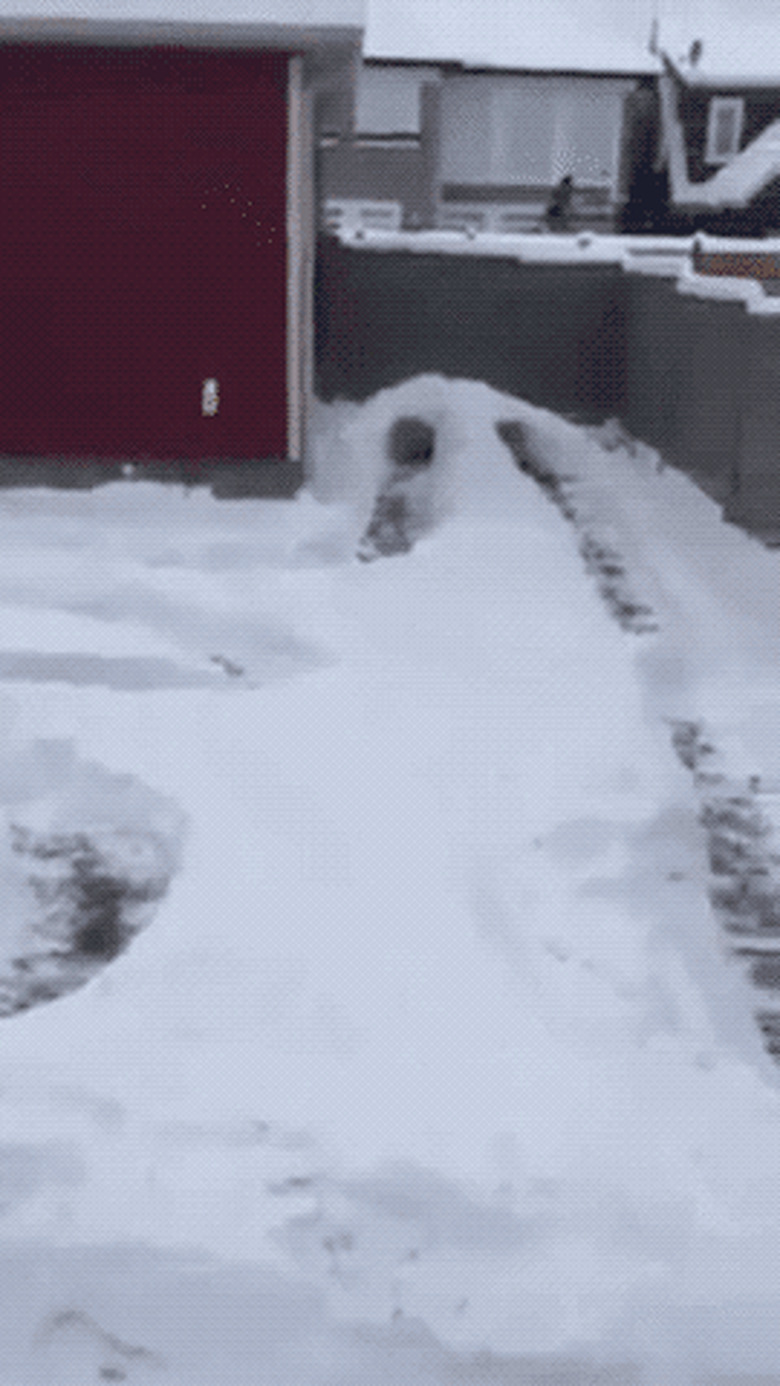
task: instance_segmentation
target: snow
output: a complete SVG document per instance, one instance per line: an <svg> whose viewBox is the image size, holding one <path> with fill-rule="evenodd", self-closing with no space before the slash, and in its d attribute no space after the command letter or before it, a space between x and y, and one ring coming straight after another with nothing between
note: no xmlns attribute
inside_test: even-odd
<svg viewBox="0 0 780 1386"><path fill-rule="evenodd" d="M469 0L369 0L365 44L371 56L425 60L446 58L481 65L531 70L646 73L658 71L659 59L651 51L651 35L656 28L656 47L684 66L694 40L702 43L701 63L686 74L707 81L721 81L737 87L746 81L763 81L770 87L776 84L777 15L774 0L751 0L750 8L738 8L734 0L637 0L629 5L610 0L550 0L525 4L522 24L518 24L514 0L490 0L476 11Z"/></svg>
<svg viewBox="0 0 780 1386"><path fill-rule="evenodd" d="M719 170L706 184L707 204L716 206L733 205L746 206L761 189L767 187L780 171L780 121L773 121L724 168Z"/></svg>
<svg viewBox="0 0 780 1386"><path fill-rule="evenodd" d="M390 1382L720 1382L742 1371L778 1380L779 1078L752 1015L768 998L751 985L711 902L702 807L714 802L713 783L673 752L672 732L695 722L713 745L724 786L759 780L767 815L780 782L776 554L722 522L715 503L616 428L590 432L474 382L421 377L359 404L316 406L309 489L293 501L218 501L203 492L130 481L88 493L0 492L0 667L3 719L0 801L6 822L44 842L78 832L108 849L132 841L137 880L152 850L166 865L126 947L54 1000L5 1017L0 1052L0 1197L5 1231L0 1300L0 1376L7 1385L161 1380L177 1386ZM436 455L419 493L421 530L411 551L362 563L354 557L387 476L386 433L399 416L420 416L436 429ZM26 854L6 849L0 863L7 910L0 937L0 975L42 927ZM577 549L584 533L620 557L627 589L653 612L656 630L621 629ZM515 461L495 425L515 421L534 461L562 477L569 517ZM56 929L67 929L65 859L57 858Z"/></svg>
<svg viewBox="0 0 780 1386"><path fill-rule="evenodd" d="M531 263L625 263L627 268L659 258L677 265L691 257L695 239L676 236L642 236L607 234L587 231L580 234L530 233L524 234L451 230L397 231L383 229L342 227L333 231L344 245L375 250L404 250L413 253L445 253L510 257ZM750 247L770 253L777 243L770 240L750 243ZM716 248L727 250L734 246L735 240L720 238ZM716 238L707 238L707 245L716 244Z"/></svg>
<svg viewBox="0 0 780 1386"><path fill-rule="evenodd" d="M516 6L509 0L492 0L481 7L478 19L469 0L427 0L423 5L417 0L368 0L365 45L367 54L373 57L461 61L472 65L573 72L613 72L646 73L656 71L658 63L647 50L652 17L649 5L618 6L610 0L580 0L575 9L569 0L538 0L525 6L522 25L517 24Z"/></svg>

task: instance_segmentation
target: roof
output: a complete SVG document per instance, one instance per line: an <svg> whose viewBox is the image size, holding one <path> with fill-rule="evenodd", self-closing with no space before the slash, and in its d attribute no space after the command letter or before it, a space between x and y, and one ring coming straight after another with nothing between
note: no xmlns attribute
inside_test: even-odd
<svg viewBox="0 0 780 1386"><path fill-rule="evenodd" d="M32 37L69 29L74 32L96 25L168 25L215 28L230 25L269 30L299 29L320 31L331 29L362 29L365 17L365 0L212 0L206 5L200 0L0 0L0 32L16 31Z"/></svg>
<svg viewBox="0 0 780 1386"><path fill-rule="evenodd" d="M749 89L774 90L780 89L780 71L774 74L763 72L748 74L733 69L725 72L714 73L707 70L692 70L681 67L679 75L687 86L696 89L720 91Z"/></svg>
<svg viewBox="0 0 780 1386"><path fill-rule="evenodd" d="M678 207L720 210L727 208L745 208L758 193L780 175L780 120L773 121L742 150L702 183L689 181L684 135L675 98L676 89L673 77L667 73L659 82L662 127L668 165L673 203Z"/></svg>
<svg viewBox="0 0 780 1386"><path fill-rule="evenodd" d="M597 71L580 69L519 67L472 64L463 61L448 59L418 59L369 56L362 56L362 66L373 72L389 70L427 75L432 74L451 76L480 76L505 77L537 75L575 76L579 78L612 78L646 76L646 72L635 69L619 69L603 68Z"/></svg>
<svg viewBox="0 0 780 1386"><path fill-rule="evenodd" d="M521 7L516 0L446 0L446 5L417 0L368 0L365 57L460 63L485 70L562 72L625 75L655 74L661 65L648 48L651 25L652 0L627 5L621 0L524 0Z"/></svg>
<svg viewBox="0 0 780 1386"><path fill-rule="evenodd" d="M762 71L751 74L741 73L735 69L727 72L717 74L706 68L701 68L698 63L694 67L684 61L675 62L665 51L661 56L665 71L679 85L691 90L701 92L739 92L747 90L758 92L780 92L780 72L773 75Z"/></svg>
<svg viewBox="0 0 780 1386"><path fill-rule="evenodd" d="M500 66L514 70L652 74L659 66L648 46L655 20L659 46L683 66L696 39L703 45L698 67L687 72L693 83L716 86L780 86L780 6L773 0L491 0L367 0L366 56L431 61L451 60L487 68Z"/></svg>

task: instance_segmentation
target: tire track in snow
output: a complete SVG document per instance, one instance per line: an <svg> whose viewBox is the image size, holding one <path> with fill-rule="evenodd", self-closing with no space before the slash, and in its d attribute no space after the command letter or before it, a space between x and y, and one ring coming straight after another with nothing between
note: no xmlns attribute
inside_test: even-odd
<svg viewBox="0 0 780 1386"><path fill-rule="evenodd" d="M756 775L743 780L729 777L712 739L707 736L702 722L672 721L672 743L681 761L692 773L699 803L699 817L706 834L710 874L709 898L714 913L727 938L729 954L746 966L751 985L767 995L775 994L775 1001L764 1001L754 1013L768 1055L780 1064L780 830L780 785L768 783Z"/></svg>
<svg viewBox="0 0 780 1386"><path fill-rule="evenodd" d="M523 425L516 420L496 424L497 434L509 448L520 471L532 477L564 517L573 525L579 536L579 549L587 571L595 578L600 595L611 614L625 630L638 634L655 632L659 629L653 610L632 592L622 556L612 546L592 532L591 526L586 526L579 512L573 486L577 479L574 475L558 473L528 447Z"/></svg>
<svg viewBox="0 0 780 1386"><path fill-rule="evenodd" d="M767 1054L780 1065L780 786L757 775L739 778L729 774L723 758L701 721L670 719L672 749L693 776L700 825L705 829L710 879L708 894L711 908L726 937L729 956L745 966L750 984L765 995L754 1014ZM658 632L661 628L654 611L634 593L621 555L584 522L576 498L577 475L560 473L530 447L521 421L508 421L496 423L497 435L508 446L520 471L531 477L579 534L579 549L587 571L595 577L602 600L623 629L638 635Z"/></svg>

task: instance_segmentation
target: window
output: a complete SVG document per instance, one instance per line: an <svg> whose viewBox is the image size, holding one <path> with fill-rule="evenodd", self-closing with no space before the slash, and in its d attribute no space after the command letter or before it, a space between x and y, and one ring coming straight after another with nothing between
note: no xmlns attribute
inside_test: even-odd
<svg viewBox="0 0 780 1386"><path fill-rule="evenodd" d="M713 97L709 102L706 142L705 161L711 164L725 164L739 152L744 116L744 103L742 97Z"/></svg>

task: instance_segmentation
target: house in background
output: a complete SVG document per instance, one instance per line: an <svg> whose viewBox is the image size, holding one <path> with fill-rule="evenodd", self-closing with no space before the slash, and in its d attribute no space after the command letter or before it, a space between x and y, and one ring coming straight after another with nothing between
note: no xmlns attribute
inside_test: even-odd
<svg viewBox="0 0 780 1386"><path fill-rule="evenodd" d="M0 225L0 367L3 383L0 454L25 464L46 459L64 477L83 477L132 464L167 475L212 473L223 480L243 469L250 489L277 491L294 488L300 469L312 375L315 208L312 175L318 131L349 131L362 33L362 0L224 0L217 21L194 22L190 0L73 0L0 0L0 170L4 209Z"/></svg>
<svg viewBox="0 0 780 1386"><path fill-rule="evenodd" d="M436 224L437 202L439 102L443 73L440 66L410 60L390 63L364 60L358 70L353 129L345 133L327 128L319 138L318 181L326 225L359 228L379 227L387 229L432 227Z"/></svg>
<svg viewBox="0 0 780 1386"><path fill-rule="evenodd" d="M565 175L572 179L571 229L614 230L624 196L622 156L625 105L644 73L528 72L467 70L446 75L441 87L438 175L436 193L438 226L504 232L522 232L543 229L545 210L554 188Z"/></svg>
<svg viewBox="0 0 780 1386"><path fill-rule="evenodd" d="M686 69L665 58L665 71L658 80L661 158L666 174L667 204L658 214L672 230L687 232L699 229L717 234L756 236L780 233L780 70L774 77L758 74L718 74L695 65Z"/></svg>
<svg viewBox="0 0 780 1386"><path fill-rule="evenodd" d="M540 71L469 67L461 64L364 59L359 77L355 130L347 136L327 135L319 151L325 225L433 227L509 232L542 229L545 210L554 188L566 174L573 179L572 227L613 230L620 221L631 178L626 159L627 120L631 101L652 85L657 64L649 54L645 68L631 71ZM635 117L629 127L635 136L638 123Z"/></svg>

